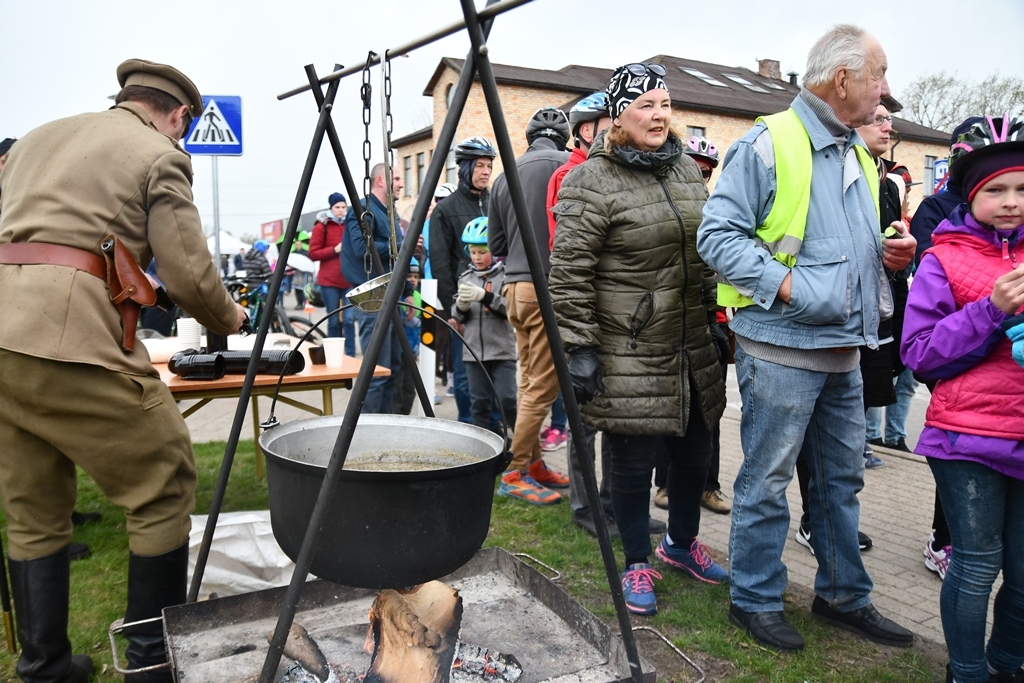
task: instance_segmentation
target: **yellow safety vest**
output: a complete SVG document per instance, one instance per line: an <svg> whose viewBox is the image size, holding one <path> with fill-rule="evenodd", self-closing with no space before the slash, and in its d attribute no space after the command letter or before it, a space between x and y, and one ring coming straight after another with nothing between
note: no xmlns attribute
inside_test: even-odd
<svg viewBox="0 0 1024 683"><path fill-rule="evenodd" d="M781 263L791 269L795 264L802 244L810 201L812 173L812 151L809 137L796 112L791 108L786 111L756 119L763 121L771 135L775 158L776 193L774 203L764 223L755 230L755 241ZM879 185L870 181L879 174L875 162L868 150L857 144L855 150L876 207L879 201ZM752 305L754 300L741 294L729 283L719 283L717 291L718 305L738 308Z"/></svg>

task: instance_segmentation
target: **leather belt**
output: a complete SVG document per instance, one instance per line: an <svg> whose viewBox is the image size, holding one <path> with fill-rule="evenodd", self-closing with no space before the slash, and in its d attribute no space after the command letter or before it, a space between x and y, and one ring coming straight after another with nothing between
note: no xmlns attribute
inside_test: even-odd
<svg viewBox="0 0 1024 683"><path fill-rule="evenodd" d="M0 243L0 264L19 265L54 265L71 267L90 274L106 282L107 269L105 258L98 254L68 246L49 243Z"/></svg>
<svg viewBox="0 0 1024 683"><path fill-rule="evenodd" d="M859 347L852 346L850 347L839 347L829 348L829 351L836 354L844 354L849 353L853 351Z"/></svg>

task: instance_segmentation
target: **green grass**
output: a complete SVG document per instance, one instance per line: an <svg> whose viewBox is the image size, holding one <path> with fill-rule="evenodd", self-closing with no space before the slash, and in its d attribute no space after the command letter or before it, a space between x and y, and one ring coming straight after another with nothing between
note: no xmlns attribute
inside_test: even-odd
<svg viewBox="0 0 1024 683"><path fill-rule="evenodd" d="M729 600L728 587L698 584L666 566L655 565L665 578L656 584L660 612L652 618L634 618L634 623L656 627L709 672L709 681L804 683L830 681L912 683L941 680L942 665L917 649L899 650L878 646L810 619L808 593L786 605L789 619L808 641L805 652L784 656L763 649L728 623L726 616ZM73 562L70 636L75 652L93 655L99 674L92 679L100 683L120 683L122 679L112 668L107 630L111 622L123 616L128 555L123 512L108 503L88 476L80 475L78 510L103 512L103 520L75 530L75 540L89 545L94 553L88 560ZM560 586L617 631L617 625L597 542L572 523L568 505L540 508L496 497L487 545L531 555L564 573ZM265 509L267 505L266 483L256 479L252 442L240 442L222 511ZM197 493L197 512L207 513L219 472L225 443L215 442L195 445L200 484ZM657 665L660 681L695 681L691 671L653 636L638 634L641 653ZM16 658L0 643L0 681L14 681ZM616 541L616 557L621 563L621 548Z"/></svg>

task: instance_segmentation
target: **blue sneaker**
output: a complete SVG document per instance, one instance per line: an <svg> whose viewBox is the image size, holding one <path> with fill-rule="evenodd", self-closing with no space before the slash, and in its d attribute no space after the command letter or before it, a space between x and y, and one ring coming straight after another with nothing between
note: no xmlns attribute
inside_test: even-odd
<svg viewBox="0 0 1024 683"><path fill-rule="evenodd" d="M662 579L661 575L648 564L644 563L638 563L629 566L627 570L622 574L622 587L626 605L630 612L642 615L654 615L657 611L656 597L653 588L653 579Z"/></svg>
<svg viewBox="0 0 1024 683"><path fill-rule="evenodd" d="M718 584L729 579L728 572L712 560L708 552L707 546L701 543L695 537L688 551L680 547L670 546L663 537L656 551L656 555L660 560L673 567L684 570L697 580L713 584Z"/></svg>
<svg viewBox="0 0 1024 683"><path fill-rule="evenodd" d="M872 450L866 449L863 455L865 462L865 469L875 469L884 467L884 461L874 455Z"/></svg>

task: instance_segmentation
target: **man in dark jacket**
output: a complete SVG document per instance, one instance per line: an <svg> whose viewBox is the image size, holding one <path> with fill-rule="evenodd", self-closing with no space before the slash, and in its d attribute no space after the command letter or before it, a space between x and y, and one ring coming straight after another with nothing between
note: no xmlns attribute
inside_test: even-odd
<svg viewBox="0 0 1024 683"><path fill-rule="evenodd" d="M488 189L495 152L490 142L484 137L471 137L458 144L454 150L459 169L458 189L437 206L430 218L429 252L431 256L432 275L438 282L438 299L448 322L458 329L459 322L452 315L460 274L470 268L470 262L462 241L463 230L470 221L488 214L490 193ZM466 370L463 361L463 348L459 342L451 345L451 370L453 374L455 395L459 422L471 423L471 401Z"/></svg>
<svg viewBox="0 0 1024 683"><path fill-rule="evenodd" d="M549 488L568 488L569 476L548 469L541 458L540 432L545 418L559 391L551 350L546 336L522 237L505 176L501 175L495 182L489 214L489 248L495 256L505 256L506 282L502 294L506 298L508 318L516 331L521 375L517 406L517 420L512 446L513 458L508 471L503 476L498 493L536 504L558 503L562 497ZM566 162L569 156L565 149L570 134L567 116L559 109L545 108L537 111L527 124L526 135L530 148L515 162L525 195L530 222L542 260L545 279L548 275L550 254L546 200L548 184L556 169Z"/></svg>
<svg viewBox="0 0 1024 683"><path fill-rule="evenodd" d="M365 207L366 199L360 202L359 209L369 208L368 227L372 234L373 247L377 250L386 273L391 271L389 244L391 232L386 204L387 192L384 164L376 164L371 171L371 192L369 198L369 207ZM401 347L395 330L389 329L387 338L376 361L377 365L391 368L392 374L387 377L373 378L363 405L363 413L391 413L394 390L394 382L392 378L400 376L402 361ZM367 253L367 244L360 228L354 205L347 212L341 252L341 265L343 277L355 288L372 278L372 273L367 273L364 263L364 257ZM369 346L370 339L379 314L365 312L355 308L355 320L360 334L360 347L365 351ZM393 195L398 197L403 187L401 174L394 174L392 187ZM402 241L400 227L396 225L395 230L400 250ZM406 300L412 304L411 287L406 286ZM410 318L415 310L410 308L406 314ZM399 335L405 331L398 330Z"/></svg>

